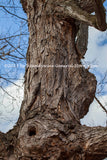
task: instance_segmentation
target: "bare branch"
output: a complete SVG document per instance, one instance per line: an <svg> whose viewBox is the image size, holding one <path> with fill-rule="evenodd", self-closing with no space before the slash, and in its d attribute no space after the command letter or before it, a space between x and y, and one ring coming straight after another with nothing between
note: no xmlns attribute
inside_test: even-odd
<svg viewBox="0 0 107 160"><path fill-rule="evenodd" d="M22 53L18 51L18 49L13 46L9 41L5 39L6 42L19 53L22 57L26 59L26 58Z"/></svg>
<svg viewBox="0 0 107 160"><path fill-rule="evenodd" d="M106 18L105 10L103 4L100 0L96 0L95 3L95 15L91 15L91 14L86 11L88 10L82 9L82 3L80 7L78 3L79 2L77 2L73 0L71 1L72 0L65 1L61 0L63 1L59 1L55 2L54 6L56 6L56 14L57 16L63 18L63 19L65 18L69 18L67 17L79 20L84 22L91 26L92 26L99 30L103 31L107 29Z"/></svg>
<svg viewBox="0 0 107 160"><path fill-rule="evenodd" d="M95 99L102 108L106 113L107 115L107 110L106 109L98 99L95 95Z"/></svg>
<svg viewBox="0 0 107 160"><path fill-rule="evenodd" d="M92 159L100 160L105 158L106 156L107 158L107 128L105 127L87 127L85 126L81 128L79 133L80 135L82 130L84 145L85 143L84 148L87 156L86 159L89 159L94 160Z"/></svg>
<svg viewBox="0 0 107 160"><path fill-rule="evenodd" d="M101 0L95 0L96 5L95 6L95 10L96 20L96 24L98 29L103 31L107 29L106 18L106 16L105 9Z"/></svg>
<svg viewBox="0 0 107 160"><path fill-rule="evenodd" d="M8 6L4 5L6 6L2 5L0 5L0 7L13 8L21 8L23 7L16 6L12 6L6 5Z"/></svg>
<svg viewBox="0 0 107 160"><path fill-rule="evenodd" d="M7 13L11 14L11 15L16 17L25 21L28 21L26 19L19 16L15 14L10 12L10 11L5 8L7 7L1 6L0 7L2 7Z"/></svg>
<svg viewBox="0 0 107 160"><path fill-rule="evenodd" d="M4 80L13 84L18 87L21 87L8 79L4 77L0 76L0 78L4 79Z"/></svg>
<svg viewBox="0 0 107 160"><path fill-rule="evenodd" d="M22 58L11 54L13 52L14 52L19 48L17 47L12 50L8 49L10 50L7 52L2 51L0 54L0 59L4 60L8 59L5 57L8 56L18 59L24 59L26 58ZM0 49L1 50L3 49L8 46L6 45L4 46Z"/></svg>
<svg viewBox="0 0 107 160"><path fill-rule="evenodd" d="M8 37L0 38L0 40L10 39L13 38L23 36L28 35L30 34L25 33L27 34L23 34L13 35Z"/></svg>
<svg viewBox="0 0 107 160"><path fill-rule="evenodd" d="M16 100L13 96L8 93L1 85L0 87L8 96L9 96L13 99Z"/></svg>

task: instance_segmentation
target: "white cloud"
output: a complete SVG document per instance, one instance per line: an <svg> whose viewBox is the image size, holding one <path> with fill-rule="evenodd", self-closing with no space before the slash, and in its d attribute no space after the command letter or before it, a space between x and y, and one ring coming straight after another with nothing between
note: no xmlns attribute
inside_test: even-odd
<svg viewBox="0 0 107 160"><path fill-rule="evenodd" d="M89 27L89 37L88 48L87 52L85 56L85 61L91 62L92 64L97 65L97 68L95 68L96 72L94 72L97 76L97 80L101 80L103 73L105 73L107 70L107 44L101 45L106 39L107 41L107 30L106 32L102 32L95 29L91 27ZM107 116L106 114L95 100L94 100L90 107L88 114L82 119L81 118L81 123L90 126L106 126ZM99 99L104 106L105 106L105 103L107 103L107 95L103 96L100 96ZM105 84L104 89L103 91L107 92L107 84ZM84 59L83 62L84 64ZM106 105L107 107L107 104Z"/></svg>
<svg viewBox="0 0 107 160"><path fill-rule="evenodd" d="M89 27L89 37L88 44L88 48L87 52L85 56L85 61L88 61L93 63L94 61L94 65L95 63L98 67L99 72L102 71L100 72L105 72L107 69L107 43L103 45L103 42L106 41L107 41L107 31L103 32L99 31L98 30L93 28L94 27Z"/></svg>
<svg viewBox="0 0 107 160"><path fill-rule="evenodd" d="M23 97L23 79L21 80L19 80L15 82L15 84L21 87L14 86L16 85L11 85L5 88L5 93L1 88L0 91L0 130L4 132L6 132L13 127L13 126L17 121L19 114L19 112L21 104ZM10 95L13 97L8 96Z"/></svg>
<svg viewBox="0 0 107 160"><path fill-rule="evenodd" d="M92 104L90 106L89 111L86 116L82 119L81 120L81 124L84 124L88 126L106 126L107 124L107 114L105 112L98 103L98 101L97 103L95 99ZM105 107L107 110L107 94L106 96L101 96L97 98L100 100L100 101Z"/></svg>

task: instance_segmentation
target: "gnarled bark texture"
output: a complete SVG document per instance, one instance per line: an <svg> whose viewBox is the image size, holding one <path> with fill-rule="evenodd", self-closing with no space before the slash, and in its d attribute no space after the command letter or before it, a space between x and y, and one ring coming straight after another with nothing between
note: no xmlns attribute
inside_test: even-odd
<svg viewBox="0 0 107 160"><path fill-rule="evenodd" d="M86 23L82 29L87 28L87 24L93 25L95 17L87 15L94 11L95 7L95 2L90 0L82 1L77 1L76 5L73 0L67 1L59 0L55 1L51 0L21 0L23 7L27 14L30 37L29 38L29 45L27 53L27 63L25 77L24 99L22 105L19 119L16 126L6 134L0 133L0 156L2 159L19 160L81 160L99 160L107 156L107 128L99 127L90 128L92 127L81 126L80 122L80 118L84 117L88 111L90 105L94 98L96 87L96 81L95 76L82 66L80 59L85 54L83 50L86 50L86 46L80 47L82 40L84 46L88 43L83 39L87 37L87 29L84 36L80 35L81 40L76 41L78 29L81 27L81 21ZM78 17L79 17L77 13L72 15L72 5L74 10L77 6L76 13L79 6L81 15L79 21ZM83 16L81 20L82 12L86 13L88 19ZM94 23L96 28L105 29ZM83 51L83 53L79 53L78 51Z"/></svg>

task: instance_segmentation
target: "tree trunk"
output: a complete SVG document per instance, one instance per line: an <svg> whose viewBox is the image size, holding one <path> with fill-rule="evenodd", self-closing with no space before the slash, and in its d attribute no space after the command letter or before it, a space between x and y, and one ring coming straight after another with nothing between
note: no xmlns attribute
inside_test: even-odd
<svg viewBox="0 0 107 160"><path fill-rule="evenodd" d="M27 14L28 18L29 34L30 32L29 41L29 45L27 53L27 63L25 77L24 99L22 103L19 119L14 129L5 134L0 133L0 156L2 159L19 160L78 160L100 160L107 156L107 128L99 127L92 127L82 126L80 123L80 118L84 117L88 111L90 105L94 98L96 89L96 81L95 76L82 66L81 61L81 57L76 45L77 32L80 21L74 20L75 17L69 14L65 6L65 1L32 0L21 0L23 7ZM94 11L94 4L92 0L86 2L82 1L78 1L78 6L87 13ZM92 25L90 18L85 23ZM80 41L84 42L84 37L82 37ZM70 3L75 7L73 0ZM67 0L66 6L69 4ZM81 21L85 21L84 17Z"/></svg>

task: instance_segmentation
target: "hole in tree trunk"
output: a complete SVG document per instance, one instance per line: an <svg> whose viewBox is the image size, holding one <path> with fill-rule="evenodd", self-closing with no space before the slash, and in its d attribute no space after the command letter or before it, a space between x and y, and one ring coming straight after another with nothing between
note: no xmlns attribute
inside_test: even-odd
<svg viewBox="0 0 107 160"><path fill-rule="evenodd" d="M38 60L38 64L40 64L40 60Z"/></svg>
<svg viewBox="0 0 107 160"><path fill-rule="evenodd" d="M9 145L9 147L7 149L8 156L9 156L14 153L14 146L13 145Z"/></svg>
<svg viewBox="0 0 107 160"><path fill-rule="evenodd" d="M33 125L32 127L29 127L28 130L28 134L29 136L33 136L36 135L36 129Z"/></svg>

